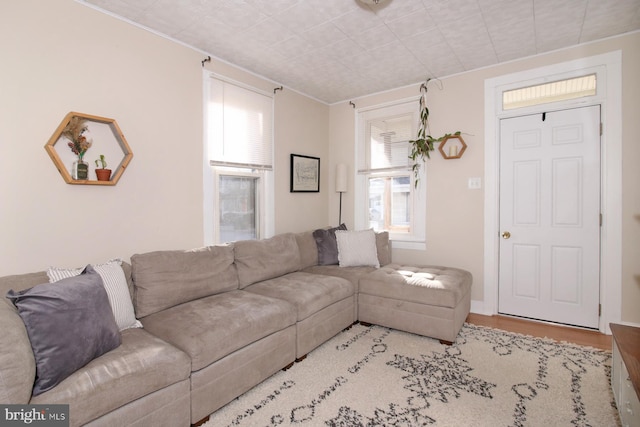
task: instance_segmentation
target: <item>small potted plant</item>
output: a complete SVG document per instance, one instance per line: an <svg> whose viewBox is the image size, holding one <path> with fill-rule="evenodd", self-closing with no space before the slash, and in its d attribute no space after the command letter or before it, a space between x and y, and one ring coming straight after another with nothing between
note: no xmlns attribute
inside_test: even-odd
<svg viewBox="0 0 640 427"><path fill-rule="evenodd" d="M95 173L96 171L97 181L109 181L112 173L111 169L106 169L107 163L104 155L101 154L99 159L95 159L96 168ZM98 166L102 166L101 168Z"/></svg>

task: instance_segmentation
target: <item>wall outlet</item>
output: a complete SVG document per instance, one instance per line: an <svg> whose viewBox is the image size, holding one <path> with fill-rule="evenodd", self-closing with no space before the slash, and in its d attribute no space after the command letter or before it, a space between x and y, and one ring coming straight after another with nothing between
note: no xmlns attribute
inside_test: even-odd
<svg viewBox="0 0 640 427"><path fill-rule="evenodd" d="M481 189L482 184L481 183L481 178L479 177L472 177L474 178L469 178L468 183L468 188L471 189Z"/></svg>

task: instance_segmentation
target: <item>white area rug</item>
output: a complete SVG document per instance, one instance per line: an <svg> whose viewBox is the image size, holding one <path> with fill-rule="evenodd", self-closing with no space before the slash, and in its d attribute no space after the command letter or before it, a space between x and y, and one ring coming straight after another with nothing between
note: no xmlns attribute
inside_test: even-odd
<svg viewBox="0 0 640 427"><path fill-rule="evenodd" d="M465 324L454 345L446 346L433 339L376 326L368 327L358 325L342 333L309 354L307 358L287 371L281 371L212 415L205 427L236 426L478 426L618 426L619 422L610 385L611 352L555 342L483 327Z"/></svg>

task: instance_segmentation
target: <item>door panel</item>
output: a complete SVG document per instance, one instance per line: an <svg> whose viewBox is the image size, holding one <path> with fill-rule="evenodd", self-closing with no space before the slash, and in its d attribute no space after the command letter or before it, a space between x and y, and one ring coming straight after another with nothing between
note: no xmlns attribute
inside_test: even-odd
<svg viewBox="0 0 640 427"><path fill-rule="evenodd" d="M512 177L513 183L513 224L521 226L540 226L540 204L541 200L540 191L540 176L541 174L539 161L522 161L513 163L513 173Z"/></svg>
<svg viewBox="0 0 640 427"><path fill-rule="evenodd" d="M581 248L559 247L557 246L552 248L552 302L579 304L580 300L582 262L582 252Z"/></svg>
<svg viewBox="0 0 640 427"><path fill-rule="evenodd" d="M539 280L540 258L540 247L537 245L530 245L518 244L513 246L513 274L512 278L515 297L522 298L529 298L535 300L539 300L539 293L540 285Z"/></svg>
<svg viewBox="0 0 640 427"><path fill-rule="evenodd" d="M600 200L600 106L592 106L554 112L504 119L500 125L500 228L503 235L500 246L499 291L499 312L531 318L594 328L598 327L599 284Z"/></svg>
<svg viewBox="0 0 640 427"><path fill-rule="evenodd" d="M556 227L567 226L581 227L582 222L582 209L581 196L583 191L582 186L582 158L570 158L568 159L554 159L552 169L554 184L552 198L553 202L552 225Z"/></svg>

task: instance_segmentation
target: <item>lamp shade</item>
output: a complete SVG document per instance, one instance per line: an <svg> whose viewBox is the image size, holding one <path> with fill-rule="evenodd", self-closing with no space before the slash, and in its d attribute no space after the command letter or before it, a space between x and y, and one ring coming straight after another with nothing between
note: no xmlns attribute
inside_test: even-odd
<svg viewBox="0 0 640 427"><path fill-rule="evenodd" d="M336 172L335 191L338 192L347 192L347 166L344 164L338 164L336 168Z"/></svg>

